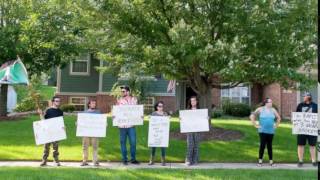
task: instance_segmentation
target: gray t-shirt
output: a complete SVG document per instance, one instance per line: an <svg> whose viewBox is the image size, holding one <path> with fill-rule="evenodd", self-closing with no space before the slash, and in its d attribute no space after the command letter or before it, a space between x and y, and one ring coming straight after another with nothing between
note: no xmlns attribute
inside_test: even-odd
<svg viewBox="0 0 320 180"><path fill-rule="evenodd" d="M91 109L93 110L89 109L83 112L84 113L88 113L97 114L101 114L101 111L98 109Z"/></svg>
<svg viewBox="0 0 320 180"><path fill-rule="evenodd" d="M158 113L159 112L155 111L150 115L153 116L167 116L167 113L165 112L163 112L163 115Z"/></svg>

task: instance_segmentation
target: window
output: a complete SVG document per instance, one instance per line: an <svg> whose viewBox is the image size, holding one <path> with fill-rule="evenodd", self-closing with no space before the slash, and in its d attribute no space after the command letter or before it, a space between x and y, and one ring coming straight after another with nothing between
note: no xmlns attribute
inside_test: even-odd
<svg viewBox="0 0 320 180"><path fill-rule="evenodd" d="M90 54L88 53L81 53L76 59L70 63L70 74L73 75L90 75Z"/></svg>
<svg viewBox="0 0 320 180"><path fill-rule="evenodd" d="M155 98L153 97L146 97L142 102L142 103L144 106L144 111L147 112L152 112L154 109Z"/></svg>
<svg viewBox="0 0 320 180"><path fill-rule="evenodd" d="M250 90L249 86L243 85L239 85L239 86L232 88L226 89L222 89L221 92L221 99L224 100L231 100L233 102L239 103L250 104Z"/></svg>
<svg viewBox="0 0 320 180"><path fill-rule="evenodd" d="M69 105L70 104L75 106L75 111L84 111L86 108L86 97L70 97L69 101Z"/></svg>

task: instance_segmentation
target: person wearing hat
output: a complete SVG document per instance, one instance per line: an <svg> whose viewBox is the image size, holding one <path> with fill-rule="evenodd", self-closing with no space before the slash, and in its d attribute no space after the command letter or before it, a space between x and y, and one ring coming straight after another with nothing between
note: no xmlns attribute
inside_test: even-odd
<svg viewBox="0 0 320 180"><path fill-rule="evenodd" d="M140 162L136 160L136 130L134 126L129 126L123 125L125 126L118 126L120 134L120 143L121 147L122 161L124 165L127 165L128 163L127 153L127 149L126 145L127 137L129 138L130 149L131 161L129 161L133 164L140 164ZM121 89L122 96L121 98L117 100L117 105L137 105L137 98L130 95L130 88L127 86L122 86Z"/></svg>
<svg viewBox="0 0 320 180"><path fill-rule="evenodd" d="M303 134L299 134L298 136L297 134L298 156L299 161L298 163L298 167L302 167L303 166L304 148L306 144L307 140L308 141L311 158L313 166L317 166L316 157L316 151L315 147L317 140L317 136L307 135ZM297 107L296 112L302 112L317 113L317 104L313 102L312 101L312 95L308 92L306 92L303 96L303 102L300 103Z"/></svg>

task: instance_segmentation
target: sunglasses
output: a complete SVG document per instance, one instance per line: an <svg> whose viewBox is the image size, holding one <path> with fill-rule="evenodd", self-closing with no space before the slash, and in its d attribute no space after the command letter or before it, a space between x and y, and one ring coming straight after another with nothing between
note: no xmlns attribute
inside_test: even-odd
<svg viewBox="0 0 320 180"><path fill-rule="evenodd" d="M125 93L127 91L122 91L120 92Z"/></svg>
<svg viewBox="0 0 320 180"><path fill-rule="evenodd" d="M53 102L62 102L60 100L56 100Z"/></svg>
<svg viewBox="0 0 320 180"><path fill-rule="evenodd" d="M163 107L163 105L159 105L156 107Z"/></svg>

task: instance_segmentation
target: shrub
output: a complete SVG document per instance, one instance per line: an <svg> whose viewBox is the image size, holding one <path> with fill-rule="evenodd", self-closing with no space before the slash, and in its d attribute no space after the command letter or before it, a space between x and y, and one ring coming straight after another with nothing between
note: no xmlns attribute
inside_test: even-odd
<svg viewBox="0 0 320 180"><path fill-rule="evenodd" d="M68 104L64 104L62 105L61 105L60 109L64 112L73 112L77 109L76 108L74 105Z"/></svg>
<svg viewBox="0 0 320 180"><path fill-rule="evenodd" d="M28 98L24 98L21 102L17 104L16 108L13 110L16 112L20 112L35 111L36 109L36 105L34 101L31 97L26 97ZM40 103L40 107L43 111L48 105L48 102L46 101L41 101Z"/></svg>
<svg viewBox="0 0 320 180"><path fill-rule="evenodd" d="M250 115L251 113L251 109L249 105L241 103L234 103L229 101L225 101L222 106L223 112L228 115L240 117L245 117Z"/></svg>
<svg viewBox="0 0 320 180"><path fill-rule="evenodd" d="M212 110L211 117L214 118L218 118L222 116L223 114L223 110L219 108L216 108Z"/></svg>

